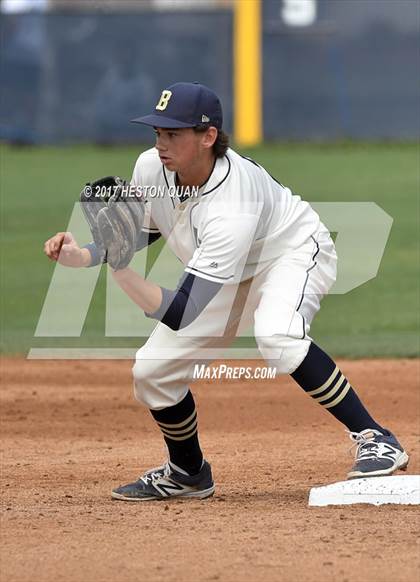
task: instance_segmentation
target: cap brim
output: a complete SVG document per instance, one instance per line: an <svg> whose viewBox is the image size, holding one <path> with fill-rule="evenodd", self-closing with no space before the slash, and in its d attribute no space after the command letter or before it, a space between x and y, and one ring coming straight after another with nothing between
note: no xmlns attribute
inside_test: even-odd
<svg viewBox="0 0 420 582"><path fill-rule="evenodd" d="M169 118L159 115L149 115L130 120L132 121L130 122L142 124L154 127L165 128L186 128L195 127L196 124L182 122L174 119Z"/></svg>

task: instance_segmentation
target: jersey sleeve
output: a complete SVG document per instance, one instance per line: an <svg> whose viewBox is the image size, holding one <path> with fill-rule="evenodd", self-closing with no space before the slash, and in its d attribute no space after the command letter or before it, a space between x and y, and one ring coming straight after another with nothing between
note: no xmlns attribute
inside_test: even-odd
<svg viewBox="0 0 420 582"><path fill-rule="evenodd" d="M199 234L199 245L185 269L185 271L211 281L223 284L236 284L242 280L242 275L251 246L255 239L259 218L258 213L232 213L227 215L219 214L208 220Z"/></svg>
<svg viewBox="0 0 420 582"><path fill-rule="evenodd" d="M171 290L161 287L162 293L162 301L161 305L157 311L151 314L145 313L146 316L160 321L169 327L174 330L182 329L192 323L205 308L217 293L222 286L221 284L209 281L191 274L184 272L178 284L176 290Z"/></svg>

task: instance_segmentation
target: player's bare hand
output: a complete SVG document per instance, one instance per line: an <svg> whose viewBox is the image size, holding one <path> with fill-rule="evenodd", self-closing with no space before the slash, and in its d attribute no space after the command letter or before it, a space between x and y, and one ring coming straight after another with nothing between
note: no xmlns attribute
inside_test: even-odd
<svg viewBox="0 0 420 582"><path fill-rule="evenodd" d="M57 260L62 246L65 234L64 232L59 232L54 236L47 240L44 245L44 251L47 256L52 260Z"/></svg>
<svg viewBox="0 0 420 582"><path fill-rule="evenodd" d="M44 253L52 260L57 261L64 266L77 268L88 266L91 259L89 251L86 249L81 249L71 232L60 232L46 241L44 245Z"/></svg>

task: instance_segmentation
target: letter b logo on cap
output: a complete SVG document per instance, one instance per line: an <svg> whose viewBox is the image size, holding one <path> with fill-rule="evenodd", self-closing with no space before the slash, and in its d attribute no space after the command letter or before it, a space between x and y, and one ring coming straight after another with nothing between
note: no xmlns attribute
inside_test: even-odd
<svg viewBox="0 0 420 582"><path fill-rule="evenodd" d="M157 105L156 106L156 110L160 110L161 111L165 110L172 95L172 92L168 90L164 90L161 95L160 99Z"/></svg>

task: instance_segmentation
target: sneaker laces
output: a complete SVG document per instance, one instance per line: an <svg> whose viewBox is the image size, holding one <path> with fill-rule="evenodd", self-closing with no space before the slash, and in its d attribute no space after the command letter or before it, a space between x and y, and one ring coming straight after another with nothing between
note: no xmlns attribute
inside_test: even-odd
<svg viewBox="0 0 420 582"><path fill-rule="evenodd" d="M169 464L170 463L166 463L160 467L155 468L150 470L140 477L140 480L146 484L152 483L152 484L158 480L163 477L169 477L171 470Z"/></svg>
<svg viewBox="0 0 420 582"><path fill-rule="evenodd" d="M375 439L380 433L373 429L366 429L358 433L359 432L348 431L349 437L355 443L349 448L349 452L352 456L352 450L356 447L354 454L355 460L360 460L377 459L379 451L379 446Z"/></svg>

